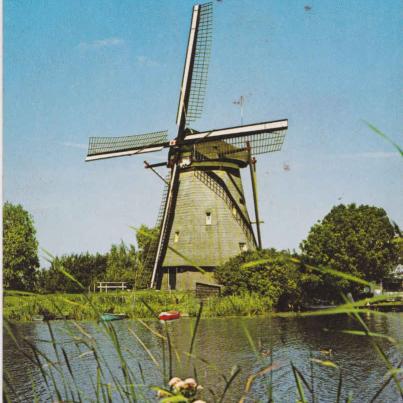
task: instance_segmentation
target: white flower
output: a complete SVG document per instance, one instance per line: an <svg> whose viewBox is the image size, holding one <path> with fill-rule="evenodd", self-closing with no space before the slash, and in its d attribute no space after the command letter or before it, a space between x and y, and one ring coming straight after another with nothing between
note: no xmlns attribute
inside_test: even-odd
<svg viewBox="0 0 403 403"><path fill-rule="evenodd" d="M186 385L192 389L196 388L197 386L197 381L196 383L195 379L191 378L186 378L188 379L184 379L186 380L184 381Z"/></svg>
<svg viewBox="0 0 403 403"><path fill-rule="evenodd" d="M184 381L181 380L179 381L174 384L174 388L178 390L180 390L186 388L187 385L186 384Z"/></svg>
<svg viewBox="0 0 403 403"><path fill-rule="evenodd" d="M183 381L178 377L174 377L169 381L168 385L171 387L174 387L177 383Z"/></svg>

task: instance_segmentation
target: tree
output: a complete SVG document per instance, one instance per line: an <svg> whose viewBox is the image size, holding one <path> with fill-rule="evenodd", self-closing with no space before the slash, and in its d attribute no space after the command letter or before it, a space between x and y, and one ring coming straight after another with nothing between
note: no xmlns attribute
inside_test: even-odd
<svg viewBox="0 0 403 403"><path fill-rule="evenodd" d="M279 252L273 249L265 249L258 251L253 251L245 252L232 258L223 265L217 267L214 275L218 282L224 285L224 294L232 294L255 293L270 298L274 306L282 308L286 308L290 305L295 305L299 304L300 292L299 281L300 275L299 270L296 264L292 262L290 253L284 252ZM254 262L255 264L248 266L244 264Z"/></svg>
<svg viewBox="0 0 403 403"><path fill-rule="evenodd" d="M396 230L389 220L385 211L381 208L371 206L350 204L336 206L320 221L311 228L307 238L300 244L303 255L303 261L311 265L327 267L362 278L369 281L378 282L384 278L396 264L398 260L398 247L394 241ZM316 275L315 282L310 284L312 293L322 291L325 295L334 297L341 292L358 292L361 287L357 284L347 280L333 276L320 274Z"/></svg>
<svg viewBox="0 0 403 403"><path fill-rule="evenodd" d="M66 277L59 269L62 269L70 274L86 288L92 288L96 282L104 280L107 264L107 256L99 254L92 255L88 253L65 255L56 258L52 261L50 269L45 270L41 270L38 282L38 286L41 291L50 292L60 291L65 292L81 292L82 288L75 282Z"/></svg>
<svg viewBox="0 0 403 403"><path fill-rule="evenodd" d="M133 283L135 271L138 265L137 257L134 245L127 246L123 241L118 245L112 245L111 249L108 255L107 261L106 280L111 281L124 281L128 282Z"/></svg>
<svg viewBox="0 0 403 403"><path fill-rule="evenodd" d="M146 226L146 225L142 224L136 231L136 236L137 244L139 251L139 257L142 261L146 257L153 241L158 243L159 228L156 227L152 228Z"/></svg>
<svg viewBox="0 0 403 403"><path fill-rule="evenodd" d="M3 281L4 287L8 289L31 290L34 286L37 270L39 266L38 251L38 243L36 237L36 232L32 216L20 205L16 205L6 202L3 207Z"/></svg>

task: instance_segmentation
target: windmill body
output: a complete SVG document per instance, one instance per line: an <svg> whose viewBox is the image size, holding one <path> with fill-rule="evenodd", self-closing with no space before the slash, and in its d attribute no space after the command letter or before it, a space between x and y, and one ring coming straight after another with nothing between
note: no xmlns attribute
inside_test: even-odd
<svg viewBox="0 0 403 403"><path fill-rule="evenodd" d="M261 246L255 175L255 155L281 150L288 123L287 119L200 132L190 128L190 124L201 115L206 86L211 43L212 15L212 4L194 5L192 15L177 116L178 131L175 140L168 141L167 131L122 137L91 137L86 161L155 152L168 149L168 162L163 164L145 165L153 170L165 164L170 173L165 180L166 185L157 222L158 236L150 240L148 252L143 261L143 269L136 274L134 286L177 289L194 289L196 282L213 283L213 269L243 251L256 249ZM247 210L240 171L250 166L253 189L257 237Z"/></svg>
<svg viewBox="0 0 403 403"><path fill-rule="evenodd" d="M157 287L168 288L193 289L196 281L201 282L212 282L212 269L245 250L251 250L256 248L256 243L247 210L240 173L240 168L246 165L242 159L235 159L229 160L221 159L198 162L191 158L187 165L180 168L177 196L173 213L171 228L169 232L168 247L162 263L162 269L156 281ZM193 266L203 267L205 274L201 272ZM221 143L213 143L215 147L220 147Z"/></svg>

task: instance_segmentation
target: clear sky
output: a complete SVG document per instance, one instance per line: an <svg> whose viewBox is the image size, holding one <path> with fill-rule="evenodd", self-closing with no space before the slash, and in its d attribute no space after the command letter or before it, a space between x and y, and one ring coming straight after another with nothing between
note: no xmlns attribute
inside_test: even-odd
<svg viewBox="0 0 403 403"><path fill-rule="evenodd" d="M162 188L162 180L143 168L143 156L152 162L164 161L165 153L120 158L84 163L89 136L119 136L169 129L170 137L175 137L175 118L193 1L69 0L4 0L4 182L3 197L5 201L22 204L34 217L40 246L55 254L91 251L107 252L113 242L134 242L134 233L128 226L153 225L156 219ZM324 0L284 1L223 0L214 2L214 30L208 89L203 117L192 126L199 130L232 126L240 123L240 109L232 103L242 95L246 96L244 123L250 123L289 118L289 128L282 152L259 156L257 166L263 241L265 246L294 249L306 237L310 227L339 203L369 204L385 208L391 219L403 227L402 159L391 145L369 130L364 121L371 122L402 145L402 4L401 0L375 1ZM251 207L248 170L243 173Z"/></svg>

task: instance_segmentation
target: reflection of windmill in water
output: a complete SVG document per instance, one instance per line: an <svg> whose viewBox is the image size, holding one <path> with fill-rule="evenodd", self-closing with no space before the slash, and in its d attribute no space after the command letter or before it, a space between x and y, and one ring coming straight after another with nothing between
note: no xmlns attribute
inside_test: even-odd
<svg viewBox="0 0 403 403"><path fill-rule="evenodd" d="M166 131L133 136L109 138L91 137L86 161L152 152L168 148L168 162L145 166L152 169L165 165L170 169L157 223L159 234L151 246L144 262L144 273L136 282L159 288L195 288L195 281L210 282L213 268L243 251L261 247L261 241L255 181L255 155L280 150L288 124L288 120L282 120L200 132L190 128L188 124L200 117L205 93L211 44L212 14L212 3L194 6L191 22L177 116L178 131L175 140L168 141ZM249 166L251 171L256 221L257 241L247 211L240 173L240 169ZM204 274L197 270L196 265L206 270Z"/></svg>

